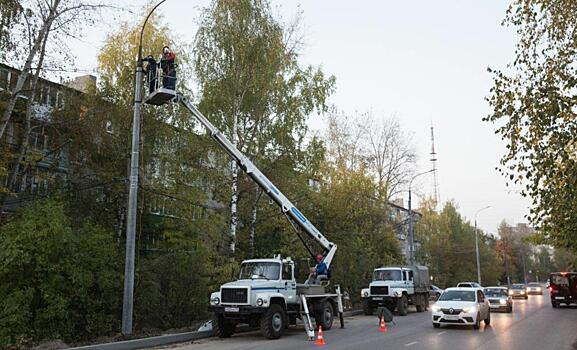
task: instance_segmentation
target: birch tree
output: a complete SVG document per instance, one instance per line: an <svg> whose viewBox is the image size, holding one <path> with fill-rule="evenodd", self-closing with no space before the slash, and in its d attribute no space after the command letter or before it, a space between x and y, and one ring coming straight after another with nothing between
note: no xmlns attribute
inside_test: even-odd
<svg viewBox="0 0 577 350"><path fill-rule="evenodd" d="M307 130L306 117L315 110L320 111L326 109L326 99L333 90L334 78L325 76L320 69L312 67L300 67L297 60L298 56L299 40L295 26L285 26L272 16L269 2L262 0L216 0L204 11L195 41L195 69L202 93L200 107L226 134L235 146L252 158L259 155L255 162L266 159L273 160L290 153L302 146ZM228 193L230 212L230 251L235 253L239 210L239 170L235 162L230 163L230 189Z"/></svg>
<svg viewBox="0 0 577 350"><path fill-rule="evenodd" d="M577 250L577 210L575 206L577 199L577 95L577 4L574 0L533 1L520 0L514 2L507 11L503 24L515 28L518 40L512 61L505 70L490 69L494 82L487 100L493 110L484 120L495 124L495 131L506 143L506 150L501 159L499 169L508 184L521 186L523 195L533 200L528 218L537 230L542 243Z"/></svg>
<svg viewBox="0 0 577 350"><path fill-rule="evenodd" d="M59 0L41 1L23 0L18 2L11 1L13 6L6 7L8 14L14 14L21 13L22 20L15 23L11 21L12 27L1 37L10 39L10 43L17 41L22 44L11 46L12 51L4 51L5 56L1 58L20 65L20 73L0 119L0 141L3 137L7 126L10 121L18 97L28 92L23 89L35 65L42 68L39 56L44 56L48 46L54 49L55 60L71 60L64 38L74 38L82 32L82 25L94 24L99 10L111 7L101 0ZM43 43L54 39L54 46L43 45ZM25 57L23 61L18 58ZM28 90L34 90L32 86Z"/></svg>

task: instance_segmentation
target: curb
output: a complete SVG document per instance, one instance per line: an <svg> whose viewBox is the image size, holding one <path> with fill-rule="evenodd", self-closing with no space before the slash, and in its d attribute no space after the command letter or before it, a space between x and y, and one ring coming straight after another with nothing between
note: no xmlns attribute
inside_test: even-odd
<svg viewBox="0 0 577 350"><path fill-rule="evenodd" d="M129 350L153 347L185 342L212 337L212 331L197 331L193 332L187 332L174 334L170 334L152 337L114 342L77 347L67 348L70 350ZM343 313L344 318L362 314L363 310L351 310Z"/></svg>

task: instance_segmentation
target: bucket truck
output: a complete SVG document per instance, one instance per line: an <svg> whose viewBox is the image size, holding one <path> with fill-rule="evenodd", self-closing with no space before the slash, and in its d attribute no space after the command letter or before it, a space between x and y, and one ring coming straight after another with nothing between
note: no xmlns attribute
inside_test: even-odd
<svg viewBox="0 0 577 350"><path fill-rule="evenodd" d="M343 308L340 287L336 286L334 294L327 292L328 280L321 282L296 283L295 274L295 262L289 257L274 256L268 259L254 259L246 260L241 263L239 276L237 280L222 285L219 290L212 293L210 297L210 309L213 315L212 324L214 333L220 337L230 337L238 324L245 323L260 329L263 336L270 339L278 339L289 325L295 325L298 318L303 321L309 340L314 340L314 330L311 317L315 320L317 327L321 325L324 330L329 330L333 324L334 317L338 315L343 328ZM172 102L180 103L204 126L211 137L239 166L278 206L291 223L319 244L323 251L323 261L329 269L338 245L327 239L260 170L223 135L194 105L189 99L173 90L162 87L163 76L154 78L158 85L154 91L148 95L144 102L153 105L160 105ZM308 246L298 230L295 231L311 255L314 256L312 249ZM162 71L157 69L157 74L161 75Z"/></svg>

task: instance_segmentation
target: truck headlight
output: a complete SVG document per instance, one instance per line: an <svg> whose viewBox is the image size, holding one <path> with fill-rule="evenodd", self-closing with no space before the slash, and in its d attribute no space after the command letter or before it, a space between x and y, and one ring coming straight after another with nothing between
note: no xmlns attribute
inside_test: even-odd
<svg viewBox="0 0 577 350"><path fill-rule="evenodd" d="M469 307L463 308L463 312L466 313L473 313L477 311L476 308L477 307L472 306L474 307Z"/></svg>
<svg viewBox="0 0 577 350"><path fill-rule="evenodd" d="M396 290L394 293L395 298L396 297L400 296L399 295L399 294Z"/></svg>
<svg viewBox="0 0 577 350"><path fill-rule="evenodd" d="M503 305L507 304L507 301L504 299L500 299L500 304Z"/></svg>
<svg viewBox="0 0 577 350"><path fill-rule="evenodd" d="M219 305L220 303L220 299L219 297L215 297L211 299L211 303L215 305Z"/></svg>
<svg viewBox="0 0 577 350"><path fill-rule="evenodd" d="M440 307L435 305L434 304L431 308L431 309L433 312L437 312L440 311Z"/></svg>
<svg viewBox="0 0 577 350"><path fill-rule="evenodd" d="M364 291L363 293L363 297L368 297L369 295L368 291Z"/></svg>
<svg viewBox="0 0 577 350"><path fill-rule="evenodd" d="M257 306L259 306L259 307L263 305L264 304L264 300L262 298L258 298L256 301Z"/></svg>

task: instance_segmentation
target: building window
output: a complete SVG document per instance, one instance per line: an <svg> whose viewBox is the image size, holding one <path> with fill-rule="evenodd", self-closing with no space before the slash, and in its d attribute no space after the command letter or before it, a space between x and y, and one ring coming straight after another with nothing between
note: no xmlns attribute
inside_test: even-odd
<svg viewBox="0 0 577 350"><path fill-rule="evenodd" d="M13 91L16 87L17 82L18 78L18 73L12 72L11 71L10 78L10 90L12 90Z"/></svg>
<svg viewBox="0 0 577 350"><path fill-rule="evenodd" d="M56 107L57 106L56 101L57 103L57 92L55 88L51 88L49 92L49 98L48 105L49 103L52 107Z"/></svg>
<svg viewBox="0 0 577 350"><path fill-rule="evenodd" d="M0 90L7 90L9 86L10 76L9 71L8 71L4 69L0 69Z"/></svg>
<svg viewBox="0 0 577 350"><path fill-rule="evenodd" d="M56 95L56 105L57 109L61 110L64 109L64 100L62 92L58 92Z"/></svg>
<svg viewBox="0 0 577 350"><path fill-rule="evenodd" d="M49 97L50 92L50 88L47 86L46 86L42 88L42 98L40 102L40 103L44 105L48 105L50 100L50 95Z"/></svg>
<svg viewBox="0 0 577 350"><path fill-rule="evenodd" d="M314 190L314 191L319 192L321 188L321 183L319 180L315 179L308 179L308 186Z"/></svg>
<svg viewBox="0 0 577 350"><path fill-rule="evenodd" d="M48 136L41 132L31 132L28 140L29 146L39 150L46 150L48 145Z"/></svg>
<svg viewBox="0 0 577 350"><path fill-rule="evenodd" d="M114 133L112 125L112 122L111 121L107 121L105 127L105 129L108 134L112 134Z"/></svg>

